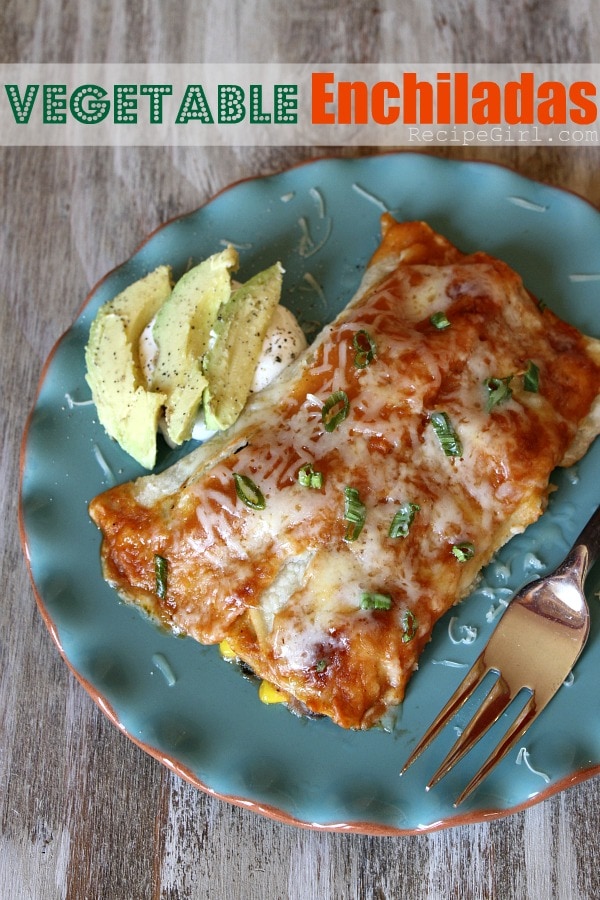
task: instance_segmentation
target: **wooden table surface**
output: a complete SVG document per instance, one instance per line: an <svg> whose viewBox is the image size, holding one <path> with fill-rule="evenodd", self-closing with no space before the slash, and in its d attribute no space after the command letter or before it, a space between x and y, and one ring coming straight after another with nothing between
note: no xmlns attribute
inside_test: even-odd
<svg viewBox="0 0 600 900"><path fill-rule="evenodd" d="M527 810L500 820L414 836L380 837L310 831L284 825L213 798L189 786L135 746L105 718L63 663L39 615L19 542L17 519L20 439L45 358L96 281L130 255L145 235L166 219L199 206L220 189L239 178L278 171L295 162L323 154L321 148L0 148L2 191L0 274L1 465L0 744L0 900L187 898L266 900L273 898L434 898L438 900L478 898L600 898L600 778L584 782ZM196 61L447 62L593 62L600 38L600 14L596 0L536 3L454 0L432 3L379 0L333 4L319 0L248 0L244 3L149 0L135 4L66 0L5 0L0 21L0 62L183 62ZM506 163L525 175L578 192L600 207L600 149L596 146L565 148L502 145L460 151L436 146L431 153ZM352 147L327 152L352 156Z"/></svg>

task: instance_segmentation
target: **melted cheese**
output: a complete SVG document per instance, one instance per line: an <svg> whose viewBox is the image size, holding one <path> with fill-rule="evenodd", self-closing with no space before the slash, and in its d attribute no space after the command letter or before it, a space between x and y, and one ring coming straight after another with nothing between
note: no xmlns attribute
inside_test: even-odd
<svg viewBox="0 0 600 900"><path fill-rule="evenodd" d="M90 512L104 532L103 557L106 576L125 598L151 609L171 626L207 643L224 641L261 676L315 712L325 714L344 727L369 727L400 701L435 621L466 593L498 547L541 514L547 498L549 474L594 417L600 385L597 345L537 306L510 268L482 253L466 257L422 223L392 224L386 220L387 234L357 297L281 380L253 399L244 414L228 434L169 472L110 490L92 502ZM347 486L356 489L365 509L364 527L356 540L347 540L344 499ZM447 415L463 446L461 457L446 456L430 420L436 410ZM250 477L265 497L264 509L249 509L236 494L233 473ZM333 431L325 427L322 408L337 390L348 396L348 414ZM409 502L419 507L407 537L389 538L389 526L399 505ZM489 411L486 379L511 377L512 396ZM376 344L375 356L365 368L355 365L354 337L366 330ZM168 559L168 591L162 602L155 595L153 557L156 552ZM540 393L525 392L522 375L531 359L540 370ZM323 476L321 489L301 486L297 471L308 463ZM361 597L375 592L390 597L390 609L362 609ZM461 563L452 547L464 541L474 545L474 558ZM433 312L445 311L451 327L438 331L430 321Z"/></svg>

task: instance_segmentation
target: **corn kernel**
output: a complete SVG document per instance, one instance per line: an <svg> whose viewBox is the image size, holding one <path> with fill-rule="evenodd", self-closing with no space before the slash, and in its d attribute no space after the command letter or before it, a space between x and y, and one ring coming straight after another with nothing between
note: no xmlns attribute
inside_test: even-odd
<svg viewBox="0 0 600 900"><path fill-rule="evenodd" d="M221 654L225 659L229 660L237 658L237 654L233 650L231 646L227 640L222 640L219 645L219 649Z"/></svg>
<svg viewBox="0 0 600 900"><path fill-rule="evenodd" d="M264 704L269 704L285 702L289 699L287 694L279 689L274 685L267 681L262 680L260 684L259 689L259 698Z"/></svg>

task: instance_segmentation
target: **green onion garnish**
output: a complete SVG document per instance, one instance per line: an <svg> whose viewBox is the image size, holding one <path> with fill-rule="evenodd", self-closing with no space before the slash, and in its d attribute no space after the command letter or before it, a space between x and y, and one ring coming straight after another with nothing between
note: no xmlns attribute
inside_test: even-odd
<svg viewBox="0 0 600 900"><path fill-rule="evenodd" d="M389 610L392 604L392 600L390 596L386 594L374 592L365 592L362 593L360 604L361 609L369 610L370 609L376 609Z"/></svg>
<svg viewBox="0 0 600 900"><path fill-rule="evenodd" d="M260 489L249 476L237 473L233 473L233 477L237 496L245 505L252 509L258 510L262 510L266 508L266 501Z"/></svg>
<svg viewBox="0 0 600 900"><path fill-rule="evenodd" d="M475 554L475 548L472 542L465 541L454 545L452 548L453 555L461 562L466 562L471 559L472 559Z"/></svg>
<svg viewBox="0 0 600 900"><path fill-rule="evenodd" d="M403 632L402 637L402 642L405 643L410 642L414 637L416 633L418 625L417 619L412 611L407 609L402 613L401 623Z"/></svg>
<svg viewBox="0 0 600 900"><path fill-rule="evenodd" d="M342 421L347 417L349 410L349 399L346 393L340 390L333 393L330 396L325 402L322 408L322 421L327 432L333 432Z"/></svg>
<svg viewBox="0 0 600 900"><path fill-rule="evenodd" d="M433 326L439 330L443 330L451 326L449 325L451 324L444 311L438 311L430 316L430 321Z"/></svg>
<svg viewBox="0 0 600 900"><path fill-rule="evenodd" d="M376 345L369 333L365 330L360 330L353 336L353 346L356 352L354 360L354 366L361 369L368 366L372 361L376 353Z"/></svg>
<svg viewBox="0 0 600 900"><path fill-rule="evenodd" d="M488 394L486 408L489 413L497 405L509 399L512 395L512 390L510 387L513 375L502 378L496 377L492 377L485 379L484 384L488 390Z"/></svg>
<svg viewBox="0 0 600 900"><path fill-rule="evenodd" d="M344 489L345 499L344 519L349 523L345 535L344 539L349 542L355 541L359 536L365 523L366 515L366 506L360 501L358 490L348 486Z"/></svg>
<svg viewBox="0 0 600 900"><path fill-rule="evenodd" d="M421 507L417 504L406 502L400 506L395 515L390 526L388 534L390 538L406 537L412 524L416 513Z"/></svg>
<svg viewBox="0 0 600 900"><path fill-rule="evenodd" d="M539 368L533 361L529 360L527 369L523 375L523 386L525 391L536 393L539 391Z"/></svg>
<svg viewBox="0 0 600 900"><path fill-rule="evenodd" d="M323 484L323 476L321 472L315 471L311 463L307 463L300 468L297 474L299 484L305 487L316 489L320 489Z"/></svg>
<svg viewBox="0 0 600 900"><path fill-rule="evenodd" d="M445 454L450 457L458 457L462 456L463 450L461 442L449 419L448 415L444 412L433 412L430 416L430 420L433 428L439 440L441 446Z"/></svg>
<svg viewBox="0 0 600 900"><path fill-rule="evenodd" d="M323 673L327 669L328 663L327 659L324 658L317 661L315 665L315 671L319 674Z"/></svg>
<svg viewBox="0 0 600 900"><path fill-rule="evenodd" d="M165 598L167 590L167 584L168 562L165 558L158 554L154 554L155 583L155 590L157 597L161 600Z"/></svg>

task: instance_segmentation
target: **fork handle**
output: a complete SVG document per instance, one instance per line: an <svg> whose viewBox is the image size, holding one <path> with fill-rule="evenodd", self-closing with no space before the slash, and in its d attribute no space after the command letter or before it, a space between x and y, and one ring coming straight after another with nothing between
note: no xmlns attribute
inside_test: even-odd
<svg viewBox="0 0 600 900"><path fill-rule="evenodd" d="M598 507L583 529L573 545L574 548L578 546L585 546L588 552L587 571L590 570L600 553L600 507Z"/></svg>

